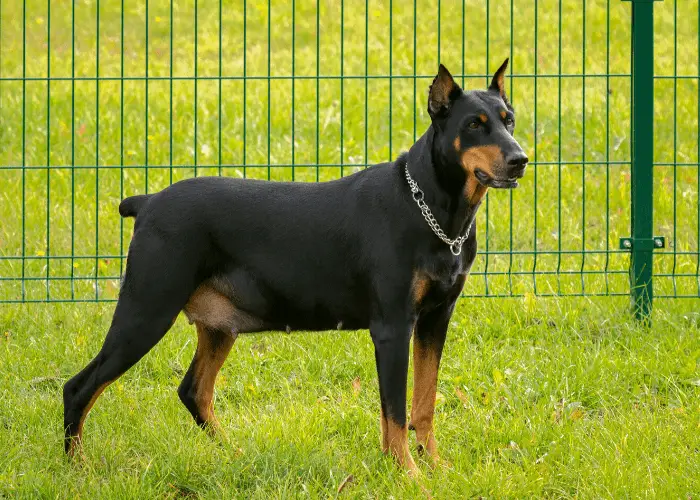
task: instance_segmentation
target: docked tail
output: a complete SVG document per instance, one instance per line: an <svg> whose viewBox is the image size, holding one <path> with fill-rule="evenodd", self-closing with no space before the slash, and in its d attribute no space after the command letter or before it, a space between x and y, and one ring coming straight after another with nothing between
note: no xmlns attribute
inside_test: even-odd
<svg viewBox="0 0 700 500"><path fill-rule="evenodd" d="M142 195L137 195L125 198L119 205L119 212L122 217L137 217L139 213L146 204L152 195L150 194L144 194Z"/></svg>

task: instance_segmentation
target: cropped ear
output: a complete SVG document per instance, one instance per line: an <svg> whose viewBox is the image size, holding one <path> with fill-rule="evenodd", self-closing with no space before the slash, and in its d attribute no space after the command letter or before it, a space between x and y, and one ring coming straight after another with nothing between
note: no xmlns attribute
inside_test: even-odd
<svg viewBox="0 0 700 500"><path fill-rule="evenodd" d="M508 100L506 95L505 90L504 80L505 72L508 66L509 58L506 58L504 62L496 72L490 85L489 90L497 91L505 102L508 104Z"/></svg>
<svg viewBox="0 0 700 500"><path fill-rule="evenodd" d="M444 65L440 64L438 73L434 79L429 89L428 108L428 112L432 119L444 116L449 110L451 103L458 95L462 91L456 83L450 73Z"/></svg>

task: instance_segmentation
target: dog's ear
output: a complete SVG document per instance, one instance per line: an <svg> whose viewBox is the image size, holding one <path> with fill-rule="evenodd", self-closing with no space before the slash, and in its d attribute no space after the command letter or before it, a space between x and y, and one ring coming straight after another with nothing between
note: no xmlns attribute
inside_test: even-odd
<svg viewBox="0 0 700 500"><path fill-rule="evenodd" d="M506 69L508 68L509 58L506 58L504 62L496 72L490 85L488 90L492 90L498 92L504 101L508 104L508 100L505 91L504 78Z"/></svg>
<svg viewBox="0 0 700 500"><path fill-rule="evenodd" d="M461 89L454 80L452 76L445 66L440 64L438 73L434 79L429 89L428 108L428 112L432 119L445 116L448 111L453 100L461 93Z"/></svg>

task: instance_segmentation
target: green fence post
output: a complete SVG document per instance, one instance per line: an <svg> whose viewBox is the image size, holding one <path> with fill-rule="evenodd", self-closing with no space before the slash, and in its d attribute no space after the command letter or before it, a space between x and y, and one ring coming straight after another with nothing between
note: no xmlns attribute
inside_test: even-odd
<svg viewBox="0 0 700 500"><path fill-rule="evenodd" d="M652 272L652 262L653 250L656 245L653 235L653 103L654 96L653 87L654 64L653 53L653 0L632 0L632 154L631 177L631 237L621 240L621 247L631 251L630 279L632 300L635 315L637 319L648 323L653 299Z"/></svg>

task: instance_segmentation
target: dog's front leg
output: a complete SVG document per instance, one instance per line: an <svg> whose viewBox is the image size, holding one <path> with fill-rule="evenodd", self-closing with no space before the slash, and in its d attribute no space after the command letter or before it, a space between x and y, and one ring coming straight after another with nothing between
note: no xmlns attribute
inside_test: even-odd
<svg viewBox="0 0 700 500"><path fill-rule="evenodd" d="M454 300L430 312L420 315L416 324L413 346L414 381L413 401L411 408L411 419L409 427L416 431L416 438L420 451L426 451L434 463L439 463L439 458L436 441L434 435L433 422L439 365L449 323L454 307Z"/></svg>
<svg viewBox="0 0 700 500"><path fill-rule="evenodd" d="M406 392L411 326L410 319L394 320L395 321L380 320L372 322L370 329L375 348L375 357L377 366L381 404L381 414L382 448L384 452L390 451L400 464L411 472L418 472L408 446L408 428L406 414Z"/></svg>

